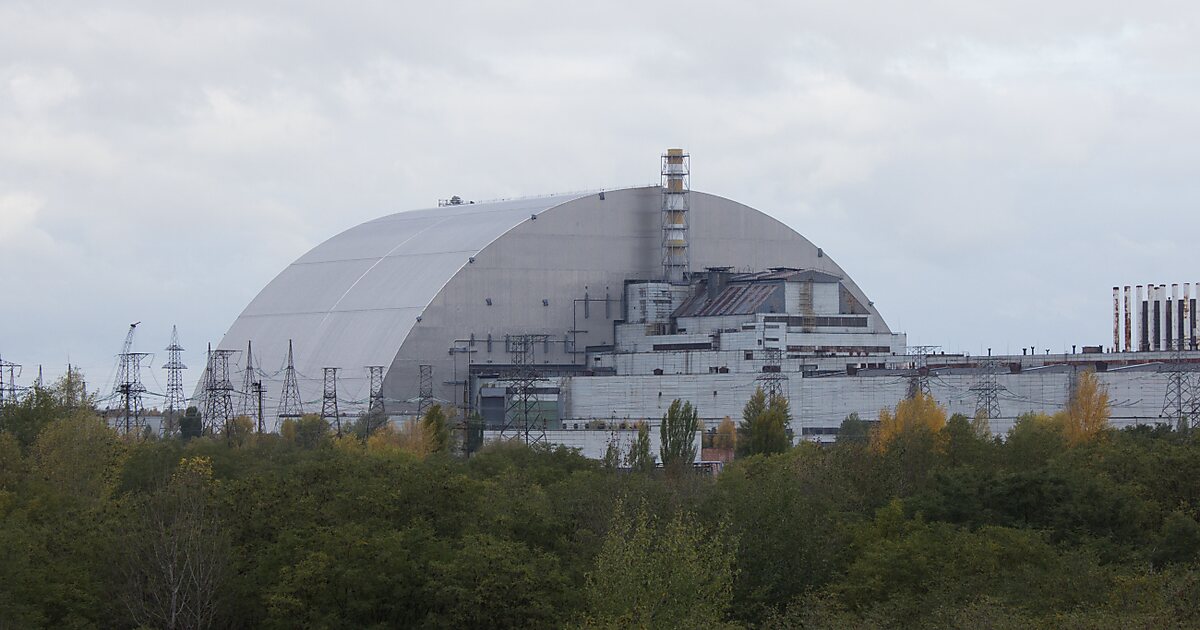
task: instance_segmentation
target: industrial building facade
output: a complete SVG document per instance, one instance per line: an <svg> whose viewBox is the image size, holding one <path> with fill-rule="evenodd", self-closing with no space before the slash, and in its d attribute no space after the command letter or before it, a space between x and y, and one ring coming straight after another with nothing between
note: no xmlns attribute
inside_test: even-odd
<svg viewBox="0 0 1200 630"><path fill-rule="evenodd" d="M275 364L292 347L301 401L313 412L330 393L322 371L336 366L341 409L351 411L372 393L382 396L390 415L414 414L423 405L439 401L479 415L498 433L533 420L549 439L593 450L598 437L573 437L642 419L657 420L675 397L691 401L707 422L738 415L756 386L775 390L792 400L794 436L828 440L848 413L870 417L921 387L953 411L975 415L985 389L998 431L1019 414L1063 408L1079 369L1098 369L1113 396L1115 417L1143 423L1162 416L1161 372L1142 354L976 358L912 353L903 334L892 332L868 296L822 249L769 215L729 199L689 190L687 155L673 150L662 157L662 185L482 203L458 203L386 216L347 230L307 252L267 285L235 321L217 348L237 351L252 341L259 363ZM381 366L383 392L369 392L368 366ZM279 400L282 381L266 381L268 399Z"/></svg>

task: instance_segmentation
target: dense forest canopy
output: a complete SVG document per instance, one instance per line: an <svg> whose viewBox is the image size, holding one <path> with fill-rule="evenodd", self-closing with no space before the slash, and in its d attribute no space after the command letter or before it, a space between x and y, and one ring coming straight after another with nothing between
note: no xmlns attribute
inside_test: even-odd
<svg viewBox="0 0 1200 630"><path fill-rule="evenodd" d="M935 402L919 394L872 422L848 418L836 445L780 444L778 418L788 410L766 399L749 402L740 433L724 422L719 442L738 442L739 457L713 477L674 464L684 454L694 411L675 408L669 453L648 453L648 436L633 452L591 461L563 448L491 443L465 457L461 422L442 412L399 427L357 426L338 437L317 417L288 424L279 434L255 434L248 423L234 422L219 436L127 439L111 430L69 382L30 392L0 409L0 628L684 627L839 628L849 627L1134 628L1200 626L1200 523L1200 445L1186 433L1163 427L1111 431L1103 392L1082 381L1070 408L1054 416L1024 416L1006 436L992 437L984 420L947 415Z"/></svg>

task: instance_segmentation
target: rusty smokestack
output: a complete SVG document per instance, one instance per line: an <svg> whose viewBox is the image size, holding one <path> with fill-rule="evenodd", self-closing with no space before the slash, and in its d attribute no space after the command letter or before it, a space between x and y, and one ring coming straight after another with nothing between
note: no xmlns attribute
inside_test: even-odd
<svg viewBox="0 0 1200 630"><path fill-rule="evenodd" d="M1113 287L1113 338L1112 351L1115 352L1119 351L1120 341L1120 287Z"/></svg>
<svg viewBox="0 0 1200 630"><path fill-rule="evenodd" d="M1124 306L1124 342L1123 349L1125 353L1131 351L1132 333L1131 296L1131 287L1127 285L1123 288Z"/></svg>

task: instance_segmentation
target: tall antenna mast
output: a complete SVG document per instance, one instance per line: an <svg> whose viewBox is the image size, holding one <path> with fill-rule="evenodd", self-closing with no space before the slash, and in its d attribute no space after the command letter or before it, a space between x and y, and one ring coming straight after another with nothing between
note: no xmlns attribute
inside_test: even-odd
<svg viewBox="0 0 1200 630"><path fill-rule="evenodd" d="M300 396L293 358L293 349L292 340L289 339L288 353L283 388L277 412L277 419L298 418L303 415L303 408Z"/></svg>
<svg viewBox="0 0 1200 630"><path fill-rule="evenodd" d="M164 432L168 434L173 433L178 424L176 420L178 416L186 410L186 400L184 390L182 372L186 368L181 359L184 348L180 344L177 331L177 327L173 325L170 343L165 349L168 353L167 362L163 365L163 369L167 370L166 399L166 414Z"/></svg>
<svg viewBox="0 0 1200 630"><path fill-rule="evenodd" d="M661 244L663 273L664 280L673 283L685 282L690 271L689 244L689 216L690 156L681 149L667 149L661 157L662 213L662 240Z"/></svg>

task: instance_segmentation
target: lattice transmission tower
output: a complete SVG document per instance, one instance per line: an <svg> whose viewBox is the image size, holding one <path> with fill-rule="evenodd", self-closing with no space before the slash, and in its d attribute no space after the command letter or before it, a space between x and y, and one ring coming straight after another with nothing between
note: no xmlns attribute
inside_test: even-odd
<svg viewBox="0 0 1200 630"><path fill-rule="evenodd" d="M7 403L17 403L17 397L16 378L20 371L21 365L13 362L4 360L0 357L0 405Z"/></svg>
<svg viewBox="0 0 1200 630"><path fill-rule="evenodd" d="M524 440L526 444L546 441L545 430L546 426L539 403L537 388L540 375L536 368L535 351L537 344L545 344L549 335L541 334L522 334L509 337L509 349L511 356L511 367L505 379L507 383L508 403L501 431L501 438L514 437Z"/></svg>
<svg viewBox="0 0 1200 630"><path fill-rule="evenodd" d="M288 353L284 376L284 381L279 404L277 410L277 421L300 418L303 414L303 405L301 400L293 357L293 349L292 340L289 339Z"/></svg>
<svg viewBox="0 0 1200 630"><path fill-rule="evenodd" d="M1000 417L999 393L1005 389L999 385L998 379L999 361L992 359L988 359L978 363L980 371L975 385L969 389L976 393L976 418L983 418L989 420L995 419Z"/></svg>
<svg viewBox="0 0 1200 630"><path fill-rule="evenodd" d="M342 431L338 406L337 385L337 373L339 368L335 367L323 367L324 379L324 383L321 414L322 419L336 427L336 433L339 438L342 434Z"/></svg>
<svg viewBox="0 0 1200 630"><path fill-rule="evenodd" d="M418 410L418 415L423 417L425 413L433 403L434 399L433 392L433 365L421 364L419 367Z"/></svg>
<svg viewBox="0 0 1200 630"><path fill-rule="evenodd" d="M212 435L220 431L228 432L230 422L234 416L233 393L234 389L231 379L229 363L232 355L238 352L234 350L222 349L212 350L210 343L208 352L207 375L205 386L203 418L204 429Z"/></svg>
<svg viewBox="0 0 1200 630"><path fill-rule="evenodd" d="M366 415L366 430L368 434L386 421L386 411L382 388L385 366L367 366L369 387L368 404Z"/></svg>
<svg viewBox="0 0 1200 630"><path fill-rule="evenodd" d="M264 417L263 400L265 393L265 388L262 381L262 373L255 363L252 347L252 341L247 340L246 358L243 371L242 386L238 407L238 415L253 419L258 433L264 432Z"/></svg>
<svg viewBox="0 0 1200 630"><path fill-rule="evenodd" d="M907 346L906 353L914 370L914 374L910 377L908 386L907 397L911 399L916 397L919 392L932 397L929 381L928 357L941 346L927 345Z"/></svg>
<svg viewBox="0 0 1200 630"><path fill-rule="evenodd" d="M1168 378L1161 417L1171 423L1177 431L1188 432L1200 427L1200 379L1195 372L1189 369L1185 354L1186 340L1181 338L1172 341L1169 360L1160 366L1159 371L1167 374Z"/></svg>
<svg viewBox="0 0 1200 630"><path fill-rule="evenodd" d="M186 409L186 400L183 381L183 370L188 368L182 361L182 353L184 349L180 343L176 326L173 326L169 345L165 349L167 353L167 362L161 367L167 371L167 379L165 395L166 422L164 424L164 434L171 435L178 426L178 418Z"/></svg>
<svg viewBox="0 0 1200 630"><path fill-rule="evenodd" d="M119 414L116 424L117 431L127 436L140 436L144 419L144 411L142 396L147 391L141 380L141 363L149 353L133 352L132 348L136 327L140 322L131 323L121 350L118 356L117 369L112 396L112 400L120 401Z"/></svg>
<svg viewBox="0 0 1200 630"><path fill-rule="evenodd" d="M787 401L788 395L788 390L787 386L788 378L782 371L782 350L778 348L764 348L762 352L764 357L762 372L756 379L769 400L776 397Z"/></svg>

